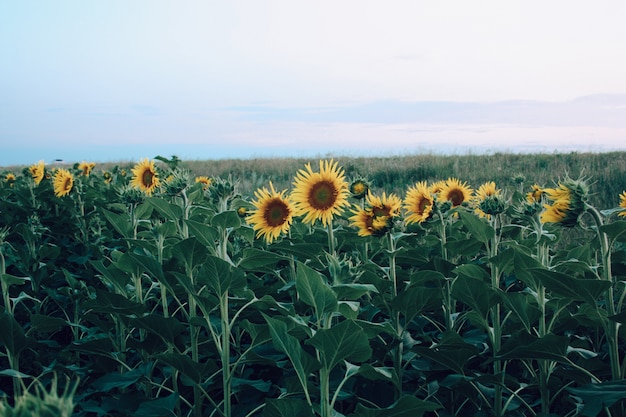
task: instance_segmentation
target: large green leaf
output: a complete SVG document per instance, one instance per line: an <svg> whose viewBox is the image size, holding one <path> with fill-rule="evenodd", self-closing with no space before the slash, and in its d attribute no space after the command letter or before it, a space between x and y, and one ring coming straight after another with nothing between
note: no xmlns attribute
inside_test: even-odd
<svg viewBox="0 0 626 417"><path fill-rule="evenodd" d="M314 417L315 415L311 406L306 401L299 399L285 397L287 398L269 399L266 400L263 413L263 417Z"/></svg>
<svg viewBox="0 0 626 417"><path fill-rule="evenodd" d="M163 198L155 197L148 197L145 201L155 209L160 214L166 219L174 221L178 221L182 216L182 208L176 204L170 203Z"/></svg>
<svg viewBox="0 0 626 417"><path fill-rule="evenodd" d="M501 298L509 309L514 312L528 333L531 333L534 325L540 316L540 312L536 304L531 304L531 300L532 296L530 294L522 293L512 293L500 292Z"/></svg>
<svg viewBox="0 0 626 417"><path fill-rule="evenodd" d="M305 352L297 338L288 333L288 327L286 323L280 320L263 315L269 326L273 344L276 349L286 354L293 366L299 381L304 391L308 392L308 375L314 370L319 368L319 364L312 356Z"/></svg>
<svg viewBox="0 0 626 417"><path fill-rule="evenodd" d="M156 359L174 368L187 377L195 383L200 383L204 381L206 377L217 370L217 365L211 361L203 361L201 364L194 361L187 355L176 353L165 353L163 354L159 354L155 356Z"/></svg>
<svg viewBox="0 0 626 417"><path fill-rule="evenodd" d="M209 290L219 297L228 292L240 289L246 286L246 282L244 272L240 269L232 267L230 263L220 258L209 255L204 262L202 267L198 272L196 277L198 285L206 285Z"/></svg>
<svg viewBox="0 0 626 417"><path fill-rule="evenodd" d="M155 258L140 254L131 252L127 252L126 255L134 262L136 266L140 267L143 271L147 272L153 277L161 281L163 280L163 269L160 263Z"/></svg>
<svg viewBox="0 0 626 417"><path fill-rule="evenodd" d="M377 293L378 291L374 285L370 284L349 283L343 284L333 285L332 288L335 292L338 299L343 300L357 300L365 295L369 295L371 293Z"/></svg>
<svg viewBox="0 0 626 417"><path fill-rule="evenodd" d="M2 281L4 286L8 287L12 285L23 285L30 281L32 279L29 277L20 277L12 275L7 273L2 273L4 274L0 274L0 278Z"/></svg>
<svg viewBox="0 0 626 417"><path fill-rule="evenodd" d="M123 374L116 372L112 372L104 375L94 381L91 385L92 387L101 392L107 392L115 388L124 389L129 387L137 382L143 375L143 371L140 369L134 369Z"/></svg>
<svg viewBox="0 0 626 417"><path fill-rule="evenodd" d="M242 258L238 262L238 267L248 270L255 271L262 271L273 268L280 261L287 259L286 257L274 252L253 248L244 249Z"/></svg>
<svg viewBox="0 0 626 417"><path fill-rule="evenodd" d="M328 370L332 369L338 364L346 360L357 362L364 362L370 358L372 351L367 337L359 325L351 320L345 320L328 329L320 329L308 340L304 343L314 346L319 353L322 365Z"/></svg>
<svg viewBox="0 0 626 417"><path fill-rule="evenodd" d="M532 289L536 291L539 285L537 278L529 272L530 269L537 270L545 267L541 263L531 256L519 250L515 250L514 255L514 273L517 279L521 280Z"/></svg>
<svg viewBox="0 0 626 417"><path fill-rule="evenodd" d="M354 413L349 415L348 417L421 417L427 412L432 412L442 407L438 404L421 400L413 396L407 395L403 395L397 402L386 408L375 409L366 407L360 404L357 405Z"/></svg>
<svg viewBox="0 0 626 417"><path fill-rule="evenodd" d="M178 401L179 395L178 393L173 393L165 397L154 400L142 402L133 414L133 417L167 417L175 415L174 409Z"/></svg>
<svg viewBox="0 0 626 417"><path fill-rule="evenodd" d="M589 384L579 387L567 387L566 389L573 394L581 399L584 405L580 415L584 416L595 417L603 411L605 407L610 407L618 401L626 399L626 379L615 381L610 381L599 383Z"/></svg>
<svg viewBox="0 0 626 417"><path fill-rule="evenodd" d="M483 317L487 317L491 307L498 303L498 297L493 288L482 279L471 278L468 276L461 276L454 281L452 288L452 297L465 304L478 313Z"/></svg>
<svg viewBox="0 0 626 417"><path fill-rule="evenodd" d="M620 220L604 225L600 227L600 231L604 232L609 238L611 242L617 241L626 242L626 220Z"/></svg>
<svg viewBox="0 0 626 417"><path fill-rule="evenodd" d="M145 312L146 308L143 304L133 301L121 295L107 291L96 289L96 298L85 302L83 307L94 312L127 315L140 315Z"/></svg>
<svg viewBox="0 0 626 417"><path fill-rule="evenodd" d="M503 359L545 359L560 362L568 363L567 356L567 350L569 341L567 337L550 334L540 338L528 334L524 332L517 332L508 339L497 356Z"/></svg>
<svg viewBox="0 0 626 417"><path fill-rule="evenodd" d="M459 216L464 225L468 230L472 236L484 244L487 245L491 239L495 236L495 232L493 228L485 221L476 216L475 214L462 211L459 211Z"/></svg>
<svg viewBox="0 0 626 417"><path fill-rule="evenodd" d="M60 329L69 325L67 320L57 317L39 314L32 314L30 317L31 324L34 329L40 332L54 332Z"/></svg>
<svg viewBox="0 0 626 417"><path fill-rule="evenodd" d="M475 346L464 341L461 336L454 332L448 331L442 335L441 341L432 345L431 347L415 346L411 350L426 358L456 372L458 374L465 375L465 364L472 358L478 355L478 350Z"/></svg>
<svg viewBox="0 0 626 417"><path fill-rule="evenodd" d="M564 274L542 268L541 269L531 268L529 271L536 281L541 282L551 293L552 297L564 297L572 300L583 301L591 305L595 305L596 301L600 298L611 285L611 282L593 279L580 279Z"/></svg>
<svg viewBox="0 0 626 417"><path fill-rule="evenodd" d="M162 338L164 342L170 345L174 345L175 338L185 330L185 326L180 321L173 317L164 317L160 314L152 314L141 317L130 319L130 325L157 335Z"/></svg>
<svg viewBox="0 0 626 417"><path fill-rule="evenodd" d="M190 273L204 263L208 255L206 247L198 241L196 237L191 237L178 242L172 247L172 255L183 264L188 274Z"/></svg>
<svg viewBox="0 0 626 417"><path fill-rule="evenodd" d="M5 347L9 354L14 357L22 351L27 345L28 341L21 325L17 322L13 316L3 311L0 315L0 345Z"/></svg>
<svg viewBox="0 0 626 417"><path fill-rule="evenodd" d="M314 307L315 314L319 320L324 313L335 312L338 306L338 301L335 293L320 273L310 268L302 263L298 262L296 276L296 290L301 301L310 306Z"/></svg>
<svg viewBox="0 0 626 417"><path fill-rule="evenodd" d="M105 209L101 209L101 211L104 215L107 220L113 227L117 232L125 238L132 238L132 228L129 215L127 213L119 214Z"/></svg>
<svg viewBox="0 0 626 417"><path fill-rule="evenodd" d="M229 228L238 229L241 225L241 219L236 211L232 210L228 210L217 214L213 216L210 222L212 226L216 227L219 229L225 230Z"/></svg>
<svg viewBox="0 0 626 417"><path fill-rule="evenodd" d="M205 246L214 250L216 246L216 242L219 238L219 233L216 228L210 225L200 222L192 220L185 220L185 223L187 226L190 234L198 239L198 241L205 245Z"/></svg>
<svg viewBox="0 0 626 417"><path fill-rule="evenodd" d="M405 317L407 322L412 320L416 316L424 311L431 311L439 308L442 304L442 290L439 288L423 287L415 285L410 285L409 287L400 292L400 294L392 300L392 306L394 310L399 312Z"/></svg>

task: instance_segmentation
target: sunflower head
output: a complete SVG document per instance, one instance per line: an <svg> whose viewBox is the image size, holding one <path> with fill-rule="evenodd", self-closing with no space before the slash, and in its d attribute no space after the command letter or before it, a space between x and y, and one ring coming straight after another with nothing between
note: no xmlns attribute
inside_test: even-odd
<svg viewBox="0 0 626 417"><path fill-rule="evenodd" d="M57 197L63 197L69 195L73 187L74 180L72 174L68 170L60 168L55 171L53 182L54 192Z"/></svg>
<svg viewBox="0 0 626 417"><path fill-rule="evenodd" d="M35 164L31 165L28 169L36 185L39 185L40 183L43 179L45 175L45 167L43 159Z"/></svg>
<svg viewBox="0 0 626 417"><path fill-rule="evenodd" d="M95 162L88 162L84 161L80 163L78 163L75 167L76 169L80 171L83 176L89 176L95 166Z"/></svg>
<svg viewBox="0 0 626 417"><path fill-rule="evenodd" d="M195 182L198 183L202 184L203 190L205 190L206 191L211 184L212 181L211 180L208 176L196 176L195 178Z"/></svg>
<svg viewBox="0 0 626 417"><path fill-rule="evenodd" d="M439 199L443 201L447 201L451 203L452 207L456 207L460 206L464 204L468 204L471 198L472 193L472 189L464 181L463 183L459 180L455 178L449 178L445 183L439 194Z"/></svg>
<svg viewBox="0 0 626 417"><path fill-rule="evenodd" d="M162 184L162 187L164 194L172 196L178 195L182 193L188 186L191 181L191 176L188 170L177 168L172 171L172 172L166 179Z"/></svg>
<svg viewBox="0 0 626 417"><path fill-rule="evenodd" d="M402 200L394 194L388 194L384 193L380 196L375 196L369 191L366 200L367 208L361 208L355 205L352 211L353 215L349 219L353 226L358 227L358 236L382 236L393 227L394 219L400 215Z"/></svg>
<svg viewBox="0 0 626 417"><path fill-rule="evenodd" d="M620 194L620 200L619 207L623 209L623 210L618 213L618 216L625 217L626 217L626 191L625 191Z"/></svg>
<svg viewBox="0 0 626 417"><path fill-rule="evenodd" d="M342 213L344 208L349 205L348 200L349 192L343 169L338 168L338 163L331 161L320 161L320 171L314 172L309 164L299 171L295 178L292 196L296 210L296 215L304 215L303 223L311 224L320 219L324 226L330 223L333 217Z"/></svg>
<svg viewBox="0 0 626 417"><path fill-rule="evenodd" d="M113 175L108 171L104 171L102 175L103 175L104 182L107 184L111 183L113 179Z"/></svg>
<svg viewBox="0 0 626 417"><path fill-rule="evenodd" d="M404 201L404 208L408 215L406 216L405 220L407 224L418 223L422 223L430 218L433 214L434 198L430 188L425 181L421 181L410 187L407 191Z"/></svg>
<svg viewBox="0 0 626 417"><path fill-rule="evenodd" d="M154 161L151 161L147 159L143 159L138 163L136 164L132 170L133 178L130 183L135 187L141 190L148 195L151 195L160 183L157 170L156 170Z"/></svg>
<svg viewBox="0 0 626 417"><path fill-rule="evenodd" d="M531 187L531 191L526 194L526 199L528 203L537 203L541 202L542 195L544 194L544 190L538 185L534 183Z"/></svg>
<svg viewBox="0 0 626 417"><path fill-rule="evenodd" d="M358 178L351 183L349 188L352 198L359 199L357 200L363 199L366 197L370 188L369 182L362 178Z"/></svg>
<svg viewBox="0 0 626 417"><path fill-rule="evenodd" d="M486 217L504 212L505 208L505 204L500 191L496 186L495 182L490 181L481 185L478 190L476 190L474 197L474 204L476 213L481 217Z"/></svg>
<svg viewBox="0 0 626 417"><path fill-rule="evenodd" d="M584 179L574 180L570 178L566 178L561 182L559 182L557 187L544 189L545 196L551 204L544 204L544 211L541 215L540 220L544 223L556 223L565 227L572 227L576 225L580 216L586 209L586 204L589 194L589 189L588 185Z"/></svg>
<svg viewBox="0 0 626 417"><path fill-rule="evenodd" d="M12 173L7 173L5 176L5 181L4 181L8 186L12 187L14 183L16 180L16 176Z"/></svg>
<svg viewBox="0 0 626 417"><path fill-rule="evenodd" d="M283 233L286 233L290 228L295 210L290 197L286 195L286 190L278 192L274 189L272 182L269 189L264 187L255 191L256 200L252 203L256 209L250 211L246 221L257 232L256 236L259 238L265 237L266 243L271 243Z"/></svg>

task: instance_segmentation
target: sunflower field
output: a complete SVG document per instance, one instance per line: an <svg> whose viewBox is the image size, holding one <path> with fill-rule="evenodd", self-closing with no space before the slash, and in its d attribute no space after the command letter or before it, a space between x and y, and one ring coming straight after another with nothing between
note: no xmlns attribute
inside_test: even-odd
<svg viewBox="0 0 626 417"><path fill-rule="evenodd" d="M559 178L552 184L525 184L522 178L514 189L502 189L493 181L472 185L456 177L410 183L401 193L375 189L367 178L348 178L339 163L325 159L295 171L289 187L282 189L269 180L250 195L242 195L233 179L192 175L175 160L158 162L144 158L131 169L98 170L88 161L64 168L37 163L19 173L5 173L0 184L0 416L379 417L464 416L626 416L626 338L622 327L626 319L626 191L614 196L614 206L598 208L590 203L590 178Z"/></svg>

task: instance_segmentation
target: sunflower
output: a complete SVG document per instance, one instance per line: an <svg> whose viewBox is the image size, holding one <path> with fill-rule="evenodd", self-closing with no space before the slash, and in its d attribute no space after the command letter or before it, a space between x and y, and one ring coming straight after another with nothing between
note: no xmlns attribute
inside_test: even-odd
<svg viewBox="0 0 626 417"><path fill-rule="evenodd" d="M254 192L257 200L252 203L256 209L249 212L246 222L251 225L257 233L257 238L265 237L266 243L270 243L282 233L286 233L289 230L295 210L290 197L285 195L287 190L276 192L271 182L269 183L270 189L264 187Z"/></svg>
<svg viewBox="0 0 626 417"><path fill-rule="evenodd" d="M503 212L505 208L504 203L501 198L501 191L496 186L495 182L489 181L481 185L477 191L475 192L473 200L475 208L475 212L481 217L488 217L492 215L498 214Z"/></svg>
<svg viewBox="0 0 626 417"><path fill-rule="evenodd" d="M61 168L55 171L53 182L54 192L57 197L61 197L69 195L70 191L72 190L74 181L73 176L68 170Z"/></svg>
<svg viewBox="0 0 626 417"><path fill-rule="evenodd" d="M353 198L358 199L362 199L366 197L370 188L368 182L363 179L357 179L351 183L349 189L351 194Z"/></svg>
<svg viewBox="0 0 626 417"><path fill-rule="evenodd" d="M568 178L559 183L557 188L547 188L543 190L547 198L553 204L543 204L544 210L540 217L541 223L557 223L566 227L571 227L577 224L578 218L585 210L585 202L588 196L588 186L584 180L573 180Z"/></svg>
<svg viewBox="0 0 626 417"><path fill-rule="evenodd" d="M446 181L442 180L441 180L432 184L429 188L429 190L430 194L434 196L439 195L444 188L446 184Z"/></svg>
<svg viewBox="0 0 626 417"><path fill-rule="evenodd" d="M319 172L313 172L311 168L310 164L305 165L305 169L300 169L294 181L294 189L292 196L296 211L296 215L305 215L303 222L309 224L314 223L317 219L321 220L324 226L330 223L334 215L342 213L344 207L349 205L347 198L349 194L348 185L345 178L343 169L339 169L336 162L330 161L320 161L320 168Z"/></svg>
<svg viewBox="0 0 626 417"><path fill-rule="evenodd" d="M431 193L432 188L427 185L426 181L421 181L410 187L407 191L404 202L404 207L409 215L405 218L406 224L418 223L422 223L432 216L433 211L434 199L433 195Z"/></svg>
<svg viewBox="0 0 626 417"><path fill-rule="evenodd" d="M112 174L110 172L106 171L104 172L103 173L103 178L105 183L108 184L112 182L113 178Z"/></svg>
<svg viewBox="0 0 626 417"><path fill-rule="evenodd" d="M16 180L16 176L12 173L7 173L5 176L5 183L11 187L12 187L14 183Z"/></svg>
<svg viewBox="0 0 626 417"><path fill-rule="evenodd" d="M620 200L619 207L623 208L624 210L618 213L618 216L621 216L626 217L626 191L625 191L621 194L620 195Z"/></svg>
<svg viewBox="0 0 626 417"><path fill-rule="evenodd" d="M195 178L195 182L197 183L201 183L203 187L203 190L207 190L211 183L212 182L210 178L206 176L198 176Z"/></svg>
<svg viewBox="0 0 626 417"><path fill-rule="evenodd" d="M88 162L84 161L80 163L79 163L77 167L78 170L81 171L83 176L89 176L95 166L95 162Z"/></svg>
<svg viewBox="0 0 626 417"><path fill-rule="evenodd" d="M390 218L386 216L376 216L371 208L364 209L356 205L352 211L355 214L348 219L352 223L350 224L358 229L357 235L362 237L369 236L381 236L390 228Z"/></svg>
<svg viewBox="0 0 626 417"><path fill-rule="evenodd" d="M544 194L544 191L539 185L535 184L531 186L531 191L526 194L526 198L527 202L531 204L540 202L543 194Z"/></svg>
<svg viewBox="0 0 626 417"><path fill-rule="evenodd" d="M151 195L155 189L159 186L160 180L159 182L158 174L155 168L154 161L150 161L147 159L143 159L132 169L133 177L131 183L134 187L138 188L145 192L146 194Z"/></svg>
<svg viewBox="0 0 626 417"><path fill-rule="evenodd" d="M451 202L453 207L457 207L464 203L469 202L470 198L471 198L472 190L465 182L461 183L458 179L454 178L449 178L445 183L439 194L440 198Z"/></svg>
<svg viewBox="0 0 626 417"><path fill-rule="evenodd" d="M36 185L39 185L40 183L43 179L45 174L45 169L44 162L43 160L29 167L29 170Z"/></svg>

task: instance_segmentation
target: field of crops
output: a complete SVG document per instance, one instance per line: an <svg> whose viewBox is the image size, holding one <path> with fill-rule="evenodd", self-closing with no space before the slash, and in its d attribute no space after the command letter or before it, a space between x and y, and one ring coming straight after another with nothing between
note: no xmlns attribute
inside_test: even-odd
<svg viewBox="0 0 626 417"><path fill-rule="evenodd" d="M117 166L82 163L69 166L47 166L42 162L22 169L6 170L0 180L0 416L266 416L270 417L557 416L626 416L626 339L622 326L626 321L626 212L625 153L600 156L579 155L462 157L414 161L400 158L255 161L206 164L159 157Z"/></svg>

